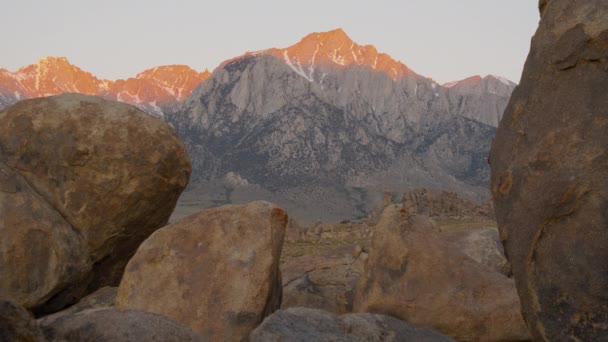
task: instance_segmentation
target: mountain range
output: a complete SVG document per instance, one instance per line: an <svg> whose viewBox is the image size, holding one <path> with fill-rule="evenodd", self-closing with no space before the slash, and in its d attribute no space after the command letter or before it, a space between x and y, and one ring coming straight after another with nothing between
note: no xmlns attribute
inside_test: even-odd
<svg viewBox="0 0 608 342"><path fill-rule="evenodd" d="M212 72L199 73L185 66L165 66L147 70L130 79L115 81L100 80L72 65L62 58L47 58L13 73L0 69L0 105L8 105L21 98L42 96L69 91L76 91L131 103L170 122L185 142L193 162L193 176L189 188L182 197L176 214L181 215L202 207L260 199L271 200L285 207L292 216L303 222L332 221L365 217L380 200L384 191L399 193L419 186L454 191L479 200L488 197L488 168L486 160L492 138L515 84L499 76L476 76L443 85L419 74L370 45L358 45L341 29L307 35L291 47L250 52L224 62Z"/></svg>
<svg viewBox="0 0 608 342"><path fill-rule="evenodd" d="M124 102L135 105L148 113L158 116L177 110L180 101L184 100L198 84L210 76L210 71L198 72L185 65L175 65L161 66L146 70L138 74L133 78L113 81L99 79L93 75L73 65L64 57L45 57L34 64L23 67L13 73L0 68L0 109L16 102L21 99L47 96L70 92L74 92L99 96L106 99Z"/></svg>

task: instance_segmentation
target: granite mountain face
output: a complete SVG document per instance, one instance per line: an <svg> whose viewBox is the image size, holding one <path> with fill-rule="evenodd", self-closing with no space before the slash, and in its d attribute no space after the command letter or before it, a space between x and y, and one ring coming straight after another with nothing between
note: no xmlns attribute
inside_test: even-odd
<svg viewBox="0 0 608 342"><path fill-rule="evenodd" d="M194 90L177 113L168 118L185 141L193 161L194 179L182 202L204 206L228 202L240 202L262 197L277 202L302 221L333 220L365 216L383 191L398 192L421 186L456 191L474 198L483 198L488 195L488 169L486 161L491 139L515 84L497 76L475 77L442 85L416 73L403 64L377 51L373 46L356 44L341 29L322 33L312 33L291 47L253 52L225 62Z"/></svg>
<svg viewBox="0 0 608 342"><path fill-rule="evenodd" d="M99 79L95 76L71 64L65 57L45 57L34 64L26 66L14 72L0 69L0 109L13 104L22 99L50 96L70 92L101 96L106 99L124 102L134 105L152 115L161 116L174 112L179 107L179 102L185 99L197 85L211 75L208 71L200 73L187 66L179 65L160 66L141 72L133 78L113 81Z"/></svg>
<svg viewBox="0 0 608 342"><path fill-rule="evenodd" d="M0 69L0 109L23 99L73 92L95 95L135 105L152 115L163 117L175 127L187 146L193 163L193 179L188 190L183 196L179 206L206 207L226 203L238 203L265 198L280 204L301 221L330 220L363 217L381 200L383 191L398 193L418 186L453 191L478 199L488 196L488 167L486 161L491 140L515 84L498 76L476 76L442 85L419 74L370 45L358 45L340 29L327 32L309 34L298 43L287 48L251 52L224 62L211 74L207 71L200 73L186 66L175 65L152 68L126 80L103 80L71 64L64 58L48 57L14 72Z"/></svg>

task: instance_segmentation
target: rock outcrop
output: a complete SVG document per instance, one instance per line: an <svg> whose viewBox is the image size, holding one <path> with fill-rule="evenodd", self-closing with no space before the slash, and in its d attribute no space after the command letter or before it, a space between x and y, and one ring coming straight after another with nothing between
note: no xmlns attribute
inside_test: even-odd
<svg viewBox="0 0 608 342"><path fill-rule="evenodd" d="M42 342L46 341L41 329L37 323L27 310L13 301L0 299L0 341L5 342Z"/></svg>
<svg viewBox="0 0 608 342"><path fill-rule="evenodd" d="M444 240L434 227L419 216L411 216L406 210L395 205L386 207L376 227L368 259L356 290L354 308L355 312L371 312L388 314L420 326L428 326L458 340L509 341L526 340L530 337L520 313L520 306L513 280L471 259L452 244Z"/></svg>
<svg viewBox="0 0 608 342"><path fill-rule="evenodd" d="M258 201L245 205L229 205L201 211L157 231L142 244L128 265L120 285L116 301L118 307L159 313L190 327L196 332L211 340L225 340L236 341L245 340L251 331L268 315L281 306L281 279L279 271L279 261L288 218L283 210L267 202Z"/></svg>
<svg viewBox="0 0 608 342"><path fill-rule="evenodd" d="M118 284L126 264L141 242L155 230L165 225L181 192L187 185L191 169L185 148L169 125L148 115L132 106L77 94L66 94L58 96L22 101L0 113L0 161L2 192L0 227L2 231L0 279L3 295L40 312L55 311L77 300L84 291L91 292L101 286Z"/></svg>
<svg viewBox="0 0 608 342"><path fill-rule="evenodd" d="M402 205L412 213L425 215L433 217L448 218L493 218L494 214L492 205L489 201L482 204L479 204L454 192L444 191L437 191L423 188L419 188L404 193L402 200Z"/></svg>
<svg viewBox="0 0 608 342"><path fill-rule="evenodd" d="M280 310L265 319L263 323L253 331L250 338L250 342L269 342L288 341L299 342L322 341L347 342L389 342L406 341L429 342L448 342L454 340L428 328L420 328L408 323L389 316L363 313L359 314L350 314L339 316L322 310L305 308L291 308L284 310Z"/></svg>
<svg viewBox="0 0 608 342"><path fill-rule="evenodd" d="M360 275L363 271L363 266L367 258L367 254L360 245L352 245L343 247L318 255L307 255L287 260L281 267L283 282L283 295L281 308L298 307L316 308L339 314L352 312L354 293Z"/></svg>
<svg viewBox="0 0 608 342"><path fill-rule="evenodd" d="M142 341L159 342L202 342L206 340L189 329L161 315L145 312L130 310L104 309L90 309L71 315L66 315L52 321L41 321L41 327L49 342L76 342L85 341L108 342L138 342Z"/></svg>
<svg viewBox="0 0 608 342"><path fill-rule="evenodd" d="M501 237L516 281L524 316L536 340L555 341L559 340L590 341L608 340L608 248L608 152L608 2L601 0L544 0L540 2L541 20L533 40L520 85L515 90L500 124L489 158L492 171L491 185Z"/></svg>

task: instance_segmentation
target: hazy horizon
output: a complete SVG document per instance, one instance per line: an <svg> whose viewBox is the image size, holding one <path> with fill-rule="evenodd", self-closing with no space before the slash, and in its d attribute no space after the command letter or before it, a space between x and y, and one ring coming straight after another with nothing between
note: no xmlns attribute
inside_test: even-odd
<svg viewBox="0 0 608 342"><path fill-rule="evenodd" d="M457 3L449 0L433 1L380 1L373 3L357 4L340 0L327 3L316 0L296 4L271 0L237 3L202 3L191 1L144 1L85 3L72 0L39 3L31 0L5 4L6 18L0 24L4 32L11 32L5 39L5 51L0 67L13 71L47 56L67 57L70 62L102 78L112 80L131 77L142 71L159 65L184 64L200 71L208 68L211 72L224 60L238 56L246 52L293 45L309 33L341 28L359 45L369 44L399 60L418 73L442 83L477 75L495 74L518 82L539 17L536 2L527 0L515 0L508 2L469 0Z"/></svg>

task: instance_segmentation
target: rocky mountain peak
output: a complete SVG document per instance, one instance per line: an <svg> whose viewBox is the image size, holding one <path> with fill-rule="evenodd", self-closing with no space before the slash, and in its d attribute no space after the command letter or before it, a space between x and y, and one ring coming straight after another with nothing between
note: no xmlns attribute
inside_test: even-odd
<svg viewBox="0 0 608 342"><path fill-rule="evenodd" d="M56 66L71 67L73 66L66 57L46 56L37 61L36 64L39 67L54 67Z"/></svg>
<svg viewBox="0 0 608 342"><path fill-rule="evenodd" d="M166 112L174 111L178 103L186 98L198 84L210 76L209 70L199 72L185 65L171 65L155 67L144 71L131 78L113 81L100 79L72 64L64 57L51 57L43 57L35 63L21 68L14 73L0 68L0 108L14 103L23 98L32 98L56 95L69 92L101 96L108 99L121 101L135 105L151 114L161 116Z"/></svg>
<svg viewBox="0 0 608 342"><path fill-rule="evenodd" d="M184 100L198 84L210 76L208 69L200 73L193 69L185 65L169 65L151 68L136 75L136 77L125 80L118 80L111 86L110 95L115 96L117 100L137 104L145 104L147 110L162 115L162 109L157 106L162 106Z"/></svg>
<svg viewBox="0 0 608 342"><path fill-rule="evenodd" d="M444 87L446 87L450 88L459 84L475 84L482 81L484 79L479 75L476 75L460 80L453 81L443 84Z"/></svg>
<svg viewBox="0 0 608 342"><path fill-rule="evenodd" d="M19 92L25 97L38 97L54 95L69 92L75 92L85 94L96 94L99 90L100 81L93 75L73 65L64 57L44 57L34 64L21 68L17 72L12 73L22 88Z"/></svg>
<svg viewBox="0 0 608 342"><path fill-rule="evenodd" d="M374 70L384 72L395 80L414 73L404 64L395 60L387 54L378 52L373 45L360 45L353 41L342 29L338 28L330 31L310 33L295 44L286 48L277 48L248 53L243 56L224 62L220 67L233 61L247 56L264 54L273 56L282 60L296 72L311 82L319 82L328 68L344 68L354 66L364 66Z"/></svg>
<svg viewBox="0 0 608 342"><path fill-rule="evenodd" d="M479 75L475 75L461 80L445 83L443 86L451 89L461 94L474 94L478 95L483 93L499 95L500 96L510 96L516 85L515 83L503 77L495 75L487 75L483 77Z"/></svg>
<svg viewBox="0 0 608 342"><path fill-rule="evenodd" d="M197 85L209 77L210 73L207 69L200 73L186 65L168 65L166 66L161 66L146 70L136 75L135 79L146 82L153 86L160 88L165 91L167 96L157 99L157 102L178 101L183 101L192 91Z"/></svg>

